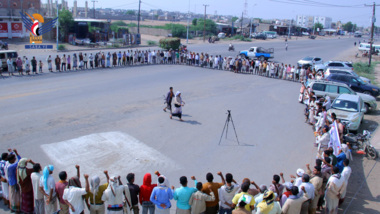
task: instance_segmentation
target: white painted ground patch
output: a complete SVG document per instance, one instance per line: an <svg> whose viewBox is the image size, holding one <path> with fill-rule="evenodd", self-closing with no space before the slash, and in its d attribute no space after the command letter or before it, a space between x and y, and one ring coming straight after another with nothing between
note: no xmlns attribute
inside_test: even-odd
<svg viewBox="0 0 380 214"><path fill-rule="evenodd" d="M74 165L79 164L81 167L81 174L86 173L93 175L98 175L102 174L103 170L108 170L110 175L124 175L129 172L141 172L152 171L162 169L169 170L177 170L181 168L176 162L155 149L150 147L131 136L121 132L107 132L88 135L65 141L54 143L41 145L42 149L53 162L53 164L66 171L70 177L76 173Z"/></svg>

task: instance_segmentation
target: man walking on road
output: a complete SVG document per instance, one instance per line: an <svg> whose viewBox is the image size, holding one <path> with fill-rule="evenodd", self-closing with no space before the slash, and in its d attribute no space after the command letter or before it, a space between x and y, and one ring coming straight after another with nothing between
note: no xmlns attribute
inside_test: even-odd
<svg viewBox="0 0 380 214"><path fill-rule="evenodd" d="M171 112L172 108L171 106L172 100L173 96L174 98L173 87L170 87L170 90L167 94L166 98L166 102L167 106L162 110L166 112L166 109L169 109Z"/></svg>

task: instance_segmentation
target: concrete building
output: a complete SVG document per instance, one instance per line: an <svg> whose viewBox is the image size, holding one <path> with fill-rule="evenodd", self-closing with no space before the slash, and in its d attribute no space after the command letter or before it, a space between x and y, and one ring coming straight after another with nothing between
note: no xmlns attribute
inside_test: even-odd
<svg viewBox="0 0 380 214"><path fill-rule="evenodd" d="M297 15L296 18L296 25L300 27L308 28L312 28L316 23L321 23L324 27L325 28L331 28L332 20L332 18L323 16L313 16Z"/></svg>
<svg viewBox="0 0 380 214"><path fill-rule="evenodd" d="M332 20L333 19L329 17L319 16L314 16L314 24L316 23L320 23L322 24L324 28L328 29L331 28Z"/></svg>

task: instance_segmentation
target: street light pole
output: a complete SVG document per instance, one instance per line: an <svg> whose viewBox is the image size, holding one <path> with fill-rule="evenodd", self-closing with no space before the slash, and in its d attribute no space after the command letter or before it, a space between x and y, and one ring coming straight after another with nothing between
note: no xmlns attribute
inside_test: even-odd
<svg viewBox="0 0 380 214"><path fill-rule="evenodd" d="M59 28L59 19L57 19L57 23L56 32L56 48L58 52L58 42ZM58 18L59 13L58 6L58 0L56 0L56 8L57 18Z"/></svg>
<svg viewBox="0 0 380 214"><path fill-rule="evenodd" d="M206 30L205 32L206 18L206 10L207 6L210 6L208 5L202 5L205 7L204 14L204 25L203 38L203 42L205 42L205 34Z"/></svg>

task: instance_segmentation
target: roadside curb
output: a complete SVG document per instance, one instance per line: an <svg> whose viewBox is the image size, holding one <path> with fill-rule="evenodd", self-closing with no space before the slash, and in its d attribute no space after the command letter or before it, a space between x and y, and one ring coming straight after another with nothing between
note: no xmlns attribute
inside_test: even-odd
<svg viewBox="0 0 380 214"><path fill-rule="evenodd" d="M155 47L159 47L157 46L151 46L147 45L143 45L141 46L135 46L119 47L103 48L95 48L81 49L65 50L56 50L56 52L69 52L86 51L103 50L107 50L120 49L127 49L140 48Z"/></svg>

